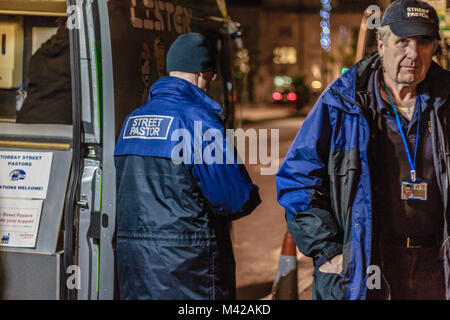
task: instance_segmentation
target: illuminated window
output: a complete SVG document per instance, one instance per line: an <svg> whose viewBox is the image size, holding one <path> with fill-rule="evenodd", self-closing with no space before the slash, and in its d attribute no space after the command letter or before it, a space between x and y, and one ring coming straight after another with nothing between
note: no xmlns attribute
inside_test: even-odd
<svg viewBox="0 0 450 320"><path fill-rule="evenodd" d="M314 89L320 89L322 87L322 83L320 81L316 80L311 82L311 87Z"/></svg>
<svg viewBox="0 0 450 320"><path fill-rule="evenodd" d="M297 52L295 47L275 47L273 51L273 62L276 64L296 64L297 62Z"/></svg>
<svg viewBox="0 0 450 320"><path fill-rule="evenodd" d="M287 76L275 76L274 79L274 83L275 87L289 87L292 83L292 78Z"/></svg>

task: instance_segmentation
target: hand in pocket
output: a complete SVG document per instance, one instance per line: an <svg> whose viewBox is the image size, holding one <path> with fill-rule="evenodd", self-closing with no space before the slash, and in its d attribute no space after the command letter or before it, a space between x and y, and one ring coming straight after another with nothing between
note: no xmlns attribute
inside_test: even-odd
<svg viewBox="0 0 450 320"><path fill-rule="evenodd" d="M338 274L342 273L343 267L343 254L338 254L329 260L319 267L319 271L325 273L334 273Z"/></svg>

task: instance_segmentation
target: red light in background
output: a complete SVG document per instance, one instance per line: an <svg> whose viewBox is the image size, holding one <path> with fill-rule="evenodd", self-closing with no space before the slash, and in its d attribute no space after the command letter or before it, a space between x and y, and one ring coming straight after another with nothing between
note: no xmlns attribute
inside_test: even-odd
<svg viewBox="0 0 450 320"><path fill-rule="evenodd" d="M278 101L282 100L282 94L279 92L274 92L272 96L273 98L273 100Z"/></svg>
<svg viewBox="0 0 450 320"><path fill-rule="evenodd" d="M295 93L291 92L292 93L288 93L287 96L287 100L290 101L296 101L297 99L297 95Z"/></svg>

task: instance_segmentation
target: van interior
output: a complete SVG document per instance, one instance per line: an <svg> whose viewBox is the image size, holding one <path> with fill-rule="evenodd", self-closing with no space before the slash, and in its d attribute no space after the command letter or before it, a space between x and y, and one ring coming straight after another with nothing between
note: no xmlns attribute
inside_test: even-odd
<svg viewBox="0 0 450 320"><path fill-rule="evenodd" d="M36 105L40 100L47 101L45 96L53 93L49 88L49 79L56 76L47 71L46 66L41 65L38 70L43 79L42 84L36 83L37 78L36 71L31 71L33 67L30 63L34 55L40 55L39 50L53 36L58 32L58 25L63 22L66 15L66 5L64 0L53 1L51 6L45 5L45 2L40 2L36 6L36 2L19 0L15 2L14 10L8 10L8 1L3 1L0 12L0 39L1 43L0 60L0 122L17 122L18 114L26 99L33 99ZM45 85L47 90L40 90L29 92L29 86ZM65 66L70 78L70 59L69 65ZM36 58L36 64L40 64L42 60ZM18 10L21 4L23 5L23 10ZM43 120L35 123L47 123Z"/></svg>

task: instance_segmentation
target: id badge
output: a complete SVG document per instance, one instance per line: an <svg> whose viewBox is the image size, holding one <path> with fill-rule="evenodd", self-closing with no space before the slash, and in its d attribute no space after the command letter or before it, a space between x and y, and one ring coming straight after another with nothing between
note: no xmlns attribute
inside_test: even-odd
<svg viewBox="0 0 450 320"><path fill-rule="evenodd" d="M427 183L422 180L418 179L414 180L416 181L409 180L403 181L401 183L401 199L404 200L419 200L426 201L427 199Z"/></svg>

